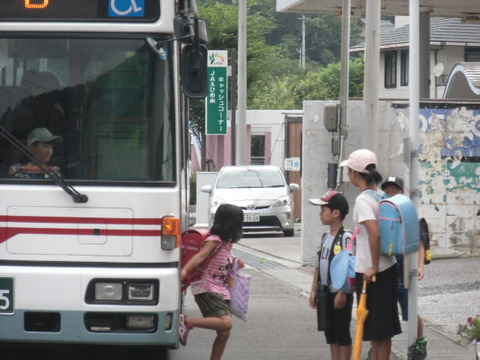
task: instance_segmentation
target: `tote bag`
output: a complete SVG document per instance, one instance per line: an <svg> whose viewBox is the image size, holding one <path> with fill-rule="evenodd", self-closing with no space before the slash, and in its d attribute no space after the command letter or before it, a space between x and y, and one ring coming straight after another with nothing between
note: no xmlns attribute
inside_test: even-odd
<svg viewBox="0 0 480 360"><path fill-rule="evenodd" d="M231 313L242 320L246 321L248 317L249 310L249 306L250 284L251 276L245 273L241 273L238 269L238 264L235 262L232 268L229 273L230 280L229 278L230 305L229 305Z"/></svg>

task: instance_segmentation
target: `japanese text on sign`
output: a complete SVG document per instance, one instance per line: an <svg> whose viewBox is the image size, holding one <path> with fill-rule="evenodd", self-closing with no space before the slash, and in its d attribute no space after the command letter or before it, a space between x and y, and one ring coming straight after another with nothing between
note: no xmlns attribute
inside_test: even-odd
<svg viewBox="0 0 480 360"><path fill-rule="evenodd" d="M227 134L228 90L227 65L227 51L216 51L212 50L208 52L209 65L208 70L208 79L209 89L206 104L206 121L207 119L206 133L209 135Z"/></svg>

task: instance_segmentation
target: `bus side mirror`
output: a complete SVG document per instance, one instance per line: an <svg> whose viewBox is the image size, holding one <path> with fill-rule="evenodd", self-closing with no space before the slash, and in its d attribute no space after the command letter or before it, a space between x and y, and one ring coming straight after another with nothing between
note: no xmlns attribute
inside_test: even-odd
<svg viewBox="0 0 480 360"><path fill-rule="evenodd" d="M184 16L176 16L174 19L174 30L175 38L183 43L190 44L194 43L193 37L198 36L198 40L200 44L207 44L209 40L206 20L201 18L196 18L198 22L198 34L194 34L194 19Z"/></svg>
<svg viewBox="0 0 480 360"><path fill-rule="evenodd" d="M194 45L185 45L182 50L181 68L182 86L182 90L187 97L194 98L205 98L207 95L207 61L208 53L207 48L203 45L199 45L196 49Z"/></svg>

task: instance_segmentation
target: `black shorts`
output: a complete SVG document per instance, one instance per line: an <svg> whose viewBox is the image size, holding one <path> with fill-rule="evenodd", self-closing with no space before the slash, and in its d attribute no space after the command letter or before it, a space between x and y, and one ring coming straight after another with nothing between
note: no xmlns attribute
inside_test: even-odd
<svg viewBox="0 0 480 360"><path fill-rule="evenodd" d="M394 265L382 272L376 274L376 281L368 283L367 292L367 309L370 311L365 322L363 340L365 341L389 339L402 332L398 313L397 300L397 267ZM357 295L357 303L361 295L363 280L363 273L356 273Z"/></svg>
<svg viewBox="0 0 480 360"><path fill-rule="evenodd" d="M334 299L337 293L328 293L328 303L331 307L329 312L331 319L332 328L325 331L325 336L327 344L338 344L343 346L347 346L352 344L352 340L350 332L350 327L352 310L353 302L353 294L347 294L347 301L346 306L341 309L334 309Z"/></svg>

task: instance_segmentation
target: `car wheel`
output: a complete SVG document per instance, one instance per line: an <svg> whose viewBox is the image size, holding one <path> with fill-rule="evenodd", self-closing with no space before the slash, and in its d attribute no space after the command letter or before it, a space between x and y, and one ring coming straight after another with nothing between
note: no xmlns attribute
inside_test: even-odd
<svg viewBox="0 0 480 360"><path fill-rule="evenodd" d="M294 229L289 229L287 230L283 230L284 236L287 237L293 237L294 235Z"/></svg>

